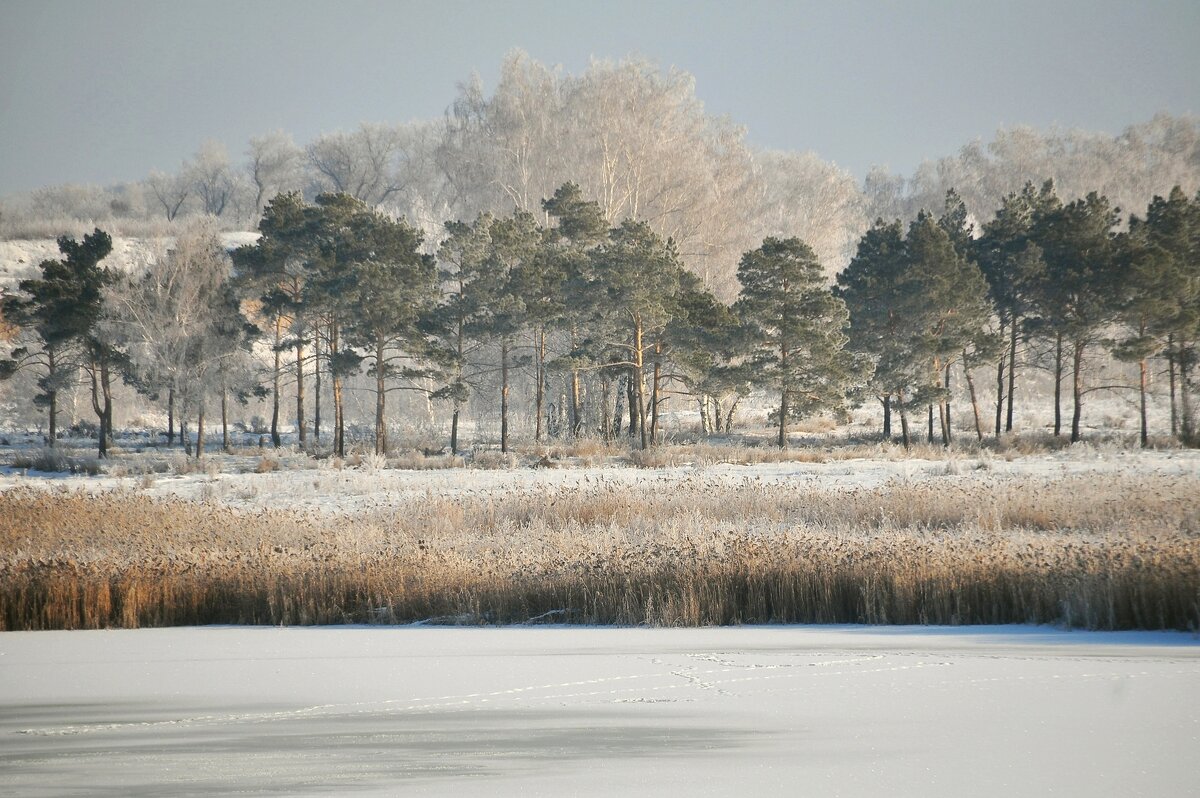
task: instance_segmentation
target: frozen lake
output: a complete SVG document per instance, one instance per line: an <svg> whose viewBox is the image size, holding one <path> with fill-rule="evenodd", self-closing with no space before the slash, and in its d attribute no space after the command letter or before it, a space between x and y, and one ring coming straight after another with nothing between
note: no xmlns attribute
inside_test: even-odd
<svg viewBox="0 0 1200 798"><path fill-rule="evenodd" d="M683 794L880 795L1196 795L1195 753L1200 750L1200 644L1194 635L1163 633L1085 633L1026 627L777 627L698 629L357 627L273 628L220 627L0 634L0 794L17 796L274 794L557 795Z"/></svg>

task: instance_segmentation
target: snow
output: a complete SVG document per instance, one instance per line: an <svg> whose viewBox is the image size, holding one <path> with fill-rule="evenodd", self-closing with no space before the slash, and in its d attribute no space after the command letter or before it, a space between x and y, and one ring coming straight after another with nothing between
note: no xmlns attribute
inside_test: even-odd
<svg viewBox="0 0 1200 798"><path fill-rule="evenodd" d="M1080 633L1028 627L779 627L713 629L340 627L334 628L255 628L217 627L81 632L4 633L0 643L0 795L412 794L417 795L990 795L1195 795L1195 752L1200 749L1200 644L1193 635L1173 633Z"/></svg>
<svg viewBox="0 0 1200 798"><path fill-rule="evenodd" d="M38 266L44 260L61 258L56 239L20 239L16 240L0 240L0 287L14 291L19 280L39 276ZM101 264L125 273L136 273L142 270L150 260L164 253L174 242L174 238L131 238L116 236L113 240L113 251ZM246 244L252 244L260 237L258 232L231 231L221 233L222 242L228 250Z"/></svg>
<svg viewBox="0 0 1200 798"><path fill-rule="evenodd" d="M1076 475L1189 476L1200 474L1200 450L1146 450L1094 447L1085 444L1048 454L1031 455L1008 460L990 453L939 460L866 458L819 463L697 464L647 469L616 465L589 467L485 469L465 468L425 470L334 468L326 461L305 460L301 455L282 455L285 461L280 471L259 474L252 471L259 458L206 455L212 473L120 477L49 474L0 467L0 491L21 487L98 492L128 490L151 496L209 501L247 510L287 507L293 510L342 513L399 506L415 498L505 494L517 491L547 496L559 491L595 489L653 483L664 489L688 480L719 486L735 484L798 484L818 490L850 490L879 487L887 484L940 479L994 483L1022 478L1055 479Z"/></svg>

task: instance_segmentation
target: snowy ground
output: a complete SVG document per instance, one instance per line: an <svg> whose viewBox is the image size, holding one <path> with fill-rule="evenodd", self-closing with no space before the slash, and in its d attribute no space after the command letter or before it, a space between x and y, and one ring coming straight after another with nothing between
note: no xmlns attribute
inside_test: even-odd
<svg viewBox="0 0 1200 798"><path fill-rule="evenodd" d="M1120 795L1197 795L1196 752L1200 750L1200 642L1187 634L1063 632L1041 628L783 627L659 630L606 628L209 628L0 634L0 794L14 796L287 794L558 795Z"/></svg>
<svg viewBox="0 0 1200 798"><path fill-rule="evenodd" d="M1172 476L1200 474L1200 450L1145 450L1083 445L1051 453L1022 456L1011 460L986 452L940 460L867 458L816 463L791 462L744 465L700 463L649 469L621 466L493 469L460 468L433 470L338 468L293 454L291 460L304 463L299 469L285 464L282 470L261 474L252 472L258 457L209 456L212 473L132 475L123 477L52 474L0 467L0 491L21 487L93 491L131 491L150 496L214 502L241 509L288 508L301 511L348 512L386 508L418 498L498 494L519 491L544 497L561 490L584 490L654 482L665 488L685 480L697 480L714 485L788 483L821 490L873 488L889 483L946 479L994 482L1025 477L1052 479L1079 475Z"/></svg>

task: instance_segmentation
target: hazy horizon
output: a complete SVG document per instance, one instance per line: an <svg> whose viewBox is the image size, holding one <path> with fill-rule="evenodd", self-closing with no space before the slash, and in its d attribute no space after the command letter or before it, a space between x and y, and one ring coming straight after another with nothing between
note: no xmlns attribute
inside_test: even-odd
<svg viewBox="0 0 1200 798"><path fill-rule="evenodd" d="M325 132L351 129L363 122L398 122L439 117L454 100L457 85L477 72L490 93L505 53L520 48L540 62L579 74L590 61L638 56L691 73L706 109L746 127L748 144L765 149L810 150L861 177L874 164L908 174L923 160L948 155L1003 126L1078 128L1112 135L1161 111L1191 115L1200 110L1199 4L1163 1L1135 6L1113 0L991 3L792 3L618 2L588 6L545 2L474 3L260 2L159 3L135 0L23 2L0 0L0 196L65 182L109 184L141 179L152 170L173 171L207 139L219 141L238 162L250 137L283 128L302 144Z"/></svg>

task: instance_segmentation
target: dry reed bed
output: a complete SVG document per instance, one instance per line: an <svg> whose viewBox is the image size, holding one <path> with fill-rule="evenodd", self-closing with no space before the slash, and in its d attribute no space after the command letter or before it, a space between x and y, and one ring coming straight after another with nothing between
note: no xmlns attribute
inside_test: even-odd
<svg viewBox="0 0 1200 798"><path fill-rule="evenodd" d="M964 623L1048 622L1097 628L1200 628L1200 476L1090 476L1057 480L952 478L893 483L880 488L835 490L710 479L652 480L633 486L600 485L517 491L493 496L417 497L385 510L322 517L275 511L242 513L210 503L152 500L129 491L96 496L23 490L0 493L0 623L4 629L83 628L211 623L524 622L532 619L589 623L692 625L768 622Z"/></svg>

